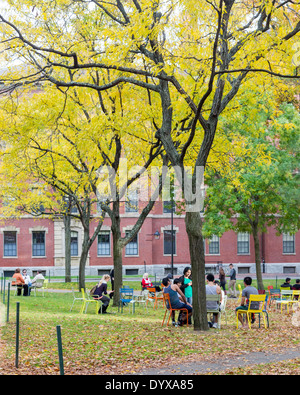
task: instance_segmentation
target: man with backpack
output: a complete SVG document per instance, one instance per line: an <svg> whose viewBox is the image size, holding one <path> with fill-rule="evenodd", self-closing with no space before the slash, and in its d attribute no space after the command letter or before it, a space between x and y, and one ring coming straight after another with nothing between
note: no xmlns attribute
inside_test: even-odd
<svg viewBox="0 0 300 395"><path fill-rule="evenodd" d="M236 271L233 267L233 266L232 262L229 266L230 270L229 277L230 275L230 279L228 287L228 291L230 294L231 299L232 297L236 298Z"/></svg>

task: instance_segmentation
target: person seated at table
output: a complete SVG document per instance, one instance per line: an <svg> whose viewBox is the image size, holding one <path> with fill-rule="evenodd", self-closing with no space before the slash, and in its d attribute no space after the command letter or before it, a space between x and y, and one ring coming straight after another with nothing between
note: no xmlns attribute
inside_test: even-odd
<svg viewBox="0 0 300 395"><path fill-rule="evenodd" d="M45 278L42 273L41 271L37 270L37 274L36 275L33 279L31 285L31 287L41 288L44 285L41 283L37 283L37 280L45 280Z"/></svg>
<svg viewBox="0 0 300 395"><path fill-rule="evenodd" d="M192 307L187 301L185 296L177 284L172 284L170 278L166 277L162 281L163 286L164 284L163 293L168 293L170 298L170 302L171 306L167 306L167 309L171 307L175 309L180 309L184 308L188 310L188 317L186 317L190 324L190 321L192 313ZM185 319L181 314L181 319L178 319L178 325L182 326ZM180 295L182 300L180 300L178 295ZM173 322L173 318L172 316L172 320Z"/></svg>
<svg viewBox="0 0 300 395"><path fill-rule="evenodd" d="M26 269L23 269L22 271L22 275L25 282L26 285L27 283L28 287L28 296L30 296L30 288L32 284L31 281L29 274L28 274Z"/></svg>
<svg viewBox="0 0 300 395"><path fill-rule="evenodd" d="M28 296L28 285L26 284L24 279L20 272L20 270L18 267L15 271L14 275L12 277L17 281L13 281L12 284L12 286L17 286L17 296L21 296L22 292L22 287L23 289L23 296Z"/></svg>
<svg viewBox="0 0 300 395"><path fill-rule="evenodd" d="M101 301L102 303L102 314L106 314L108 312L106 311L109 305L110 301L110 299L107 295L107 283L110 279L110 276L106 274L107 275L104 275L97 285L96 289L93 294L93 298ZM98 312L100 315L101 311L101 307Z"/></svg>
<svg viewBox="0 0 300 395"><path fill-rule="evenodd" d="M149 274L148 273L144 273L143 275L142 284L143 291L146 291L144 290L150 287L151 289L153 286L152 282L149 277Z"/></svg>

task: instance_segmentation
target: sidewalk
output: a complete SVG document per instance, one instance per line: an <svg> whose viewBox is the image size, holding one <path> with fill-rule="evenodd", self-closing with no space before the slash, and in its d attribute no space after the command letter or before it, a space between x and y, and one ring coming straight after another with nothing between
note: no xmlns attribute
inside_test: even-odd
<svg viewBox="0 0 300 395"><path fill-rule="evenodd" d="M255 365L273 363L289 360L300 359L300 348L289 349L282 353L281 351L269 353L259 352L246 353L236 356L218 358L216 362L206 361L194 361L183 364L179 364L167 366L162 366L155 369L146 369L135 374L140 375L190 375L205 374L215 372L220 372L236 368L251 367L251 365Z"/></svg>

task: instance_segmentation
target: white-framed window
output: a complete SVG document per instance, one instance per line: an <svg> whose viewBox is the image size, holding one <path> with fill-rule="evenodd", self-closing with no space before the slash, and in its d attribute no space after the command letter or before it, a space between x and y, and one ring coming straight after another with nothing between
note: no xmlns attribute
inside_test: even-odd
<svg viewBox="0 0 300 395"><path fill-rule="evenodd" d="M171 255L172 253L172 236L173 238L173 255L176 255L176 230L168 230L164 230L164 255Z"/></svg>
<svg viewBox="0 0 300 395"><path fill-rule="evenodd" d="M292 235L288 233L284 233L282 234L283 244L283 254L294 254L295 252L295 235Z"/></svg>
<svg viewBox="0 0 300 395"><path fill-rule="evenodd" d="M44 257L46 253L45 250L45 231L32 231L32 256L35 257Z"/></svg>
<svg viewBox="0 0 300 395"><path fill-rule="evenodd" d="M138 254L138 234L136 234L136 236L126 245L125 250L125 255L128 256L137 256ZM126 231L125 234L127 235L129 232L130 231Z"/></svg>
<svg viewBox="0 0 300 395"><path fill-rule="evenodd" d="M100 231L98 235L98 247L97 252L98 250L98 256L110 256L111 254L110 232L111 231Z"/></svg>
<svg viewBox="0 0 300 395"><path fill-rule="evenodd" d="M220 253L220 240L218 236L214 235L210 238L209 243L209 255L219 255Z"/></svg>
<svg viewBox="0 0 300 395"><path fill-rule="evenodd" d="M237 235L237 254L241 254L240 255L244 254L248 254L250 253L249 238L249 233L247 232L239 232Z"/></svg>
<svg viewBox="0 0 300 395"><path fill-rule="evenodd" d="M17 232L15 231L4 231L3 234L4 245L3 256L6 257L16 257L17 255Z"/></svg>
<svg viewBox="0 0 300 395"><path fill-rule="evenodd" d="M76 231L71 231L71 256L78 256L78 232Z"/></svg>

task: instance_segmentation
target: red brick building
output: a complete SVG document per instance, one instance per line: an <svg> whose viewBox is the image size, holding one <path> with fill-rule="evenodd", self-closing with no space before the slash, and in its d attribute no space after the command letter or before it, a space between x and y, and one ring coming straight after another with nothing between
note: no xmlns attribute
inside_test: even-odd
<svg viewBox="0 0 300 395"><path fill-rule="evenodd" d="M64 275L64 233L63 222L59 220L43 219L36 219L27 215L18 220L1 220L0 225L0 270L10 274L18 267L25 267L34 273L36 269L42 269L46 275ZM135 239L127 245L123 252L123 274L135 274L142 275L146 270L150 275L155 274L160 277L171 271L172 242L171 221L171 210L161 202L157 202ZM227 268L228 263L234 263L238 273L255 273L255 262L254 245L252 236L246 233L236 233L230 230L220 238L215 236L210 240L205 240L205 250L207 271L220 264ZM267 233L261 235L261 256L265 263L262 268L266 273L300 273L300 232L293 236L288 234L277 236L275 229L270 228ZM87 275L100 275L113 267L112 247L112 239L110 229L110 219L106 218L102 228L89 253L86 271ZM174 243L173 258L174 274L181 274L184 267L190 265L188 239L185 229L184 216L174 214L173 225L173 237ZM80 222L72 221L72 241L71 245L72 259L72 274L77 276L83 231ZM122 206L121 217L122 235L133 226L138 215L132 207L128 209ZM91 224L91 232L96 228L96 222Z"/></svg>

